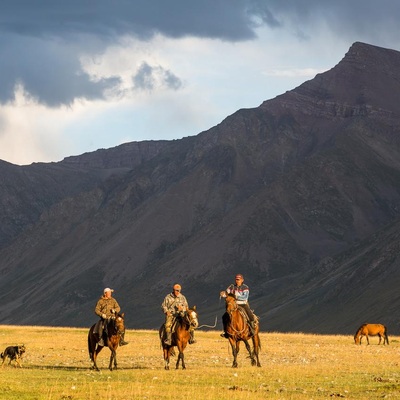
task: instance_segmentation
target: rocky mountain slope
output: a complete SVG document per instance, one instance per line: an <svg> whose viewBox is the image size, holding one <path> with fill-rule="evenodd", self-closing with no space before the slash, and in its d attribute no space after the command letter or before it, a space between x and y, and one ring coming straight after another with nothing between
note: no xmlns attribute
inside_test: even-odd
<svg viewBox="0 0 400 400"><path fill-rule="evenodd" d="M398 272L397 263L400 204L400 159L399 154L400 106L397 100L400 92L400 52L356 42L335 67L294 89L251 109L239 110L216 126L195 136L178 140L133 143L65 159L61 163L37 164L22 167L0 162L0 277L0 323L88 326L96 320L92 310L103 287L110 286L127 315L128 326L132 328L157 328L163 320L160 304L174 282L180 282L190 303L198 306L202 324L212 324L218 314L218 329L223 308L217 293L230 283L237 272L242 272L251 289L251 303L260 317L262 330L351 333L364 321L386 323L393 332L398 328L394 308L399 306L395 293Z"/></svg>

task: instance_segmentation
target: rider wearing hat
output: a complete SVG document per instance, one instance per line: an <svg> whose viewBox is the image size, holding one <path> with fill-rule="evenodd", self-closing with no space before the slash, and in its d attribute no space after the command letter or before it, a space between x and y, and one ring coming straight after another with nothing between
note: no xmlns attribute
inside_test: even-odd
<svg viewBox="0 0 400 400"><path fill-rule="evenodd" d="M244 283L244 278L242 274L237 274L235 277L235 283L230 285L226 290L221 292L220 295L222 297L226 297L226 293L235 295L237 305L241 307L245 312L247 316L250 323L249 326L250 326L251 334L254 335L256 326L256 323L253 312L250 308L248 300L249 298L249 287ZM228 335L225 330L220 336L227 338ZM225 322L224 324L224 330L225 328Z"/></svg>
<svg viewBox="0 0 400 400"><path fill-rule="evenodd" d="M99 343L102 347L104 344L102 337L105 325L107 320L113 317L120 312L120 307L116 299L111 296L114 290L109 288L104 288L103 294L97 302L95 309L95 313L102 319L96 325L95 331L99 336ZM128 344L124 339L125 332L122 332L119 345L122 346Z"/></svg>
<svg viewBox="0 0 400 400"><path fill-rule="evenodd" d="M187 301L185 297L181 292L181 285L177 284L174 284L172 291L165 297L161 307L166 317L165 322L165 331L167 336L164 341L167 345L171 345L172 335L172 326L175 319L179 314L179 313L187 311L189 307ZM190 335L189 344L192 344L196 342L194 338L194 333L193 329L190 329Z"/></svg>

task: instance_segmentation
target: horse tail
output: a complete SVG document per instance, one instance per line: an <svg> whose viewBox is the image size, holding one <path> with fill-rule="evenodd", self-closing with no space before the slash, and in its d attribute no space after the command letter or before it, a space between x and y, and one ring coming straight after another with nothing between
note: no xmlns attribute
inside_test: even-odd
<svg viewBox="0 0 400 400"><path fill-rule="evenodd" d="M93 350L91 344L92 344L91 341L92 327L89 331L88 336L88 349L90 360L93 361Z"/></svg>

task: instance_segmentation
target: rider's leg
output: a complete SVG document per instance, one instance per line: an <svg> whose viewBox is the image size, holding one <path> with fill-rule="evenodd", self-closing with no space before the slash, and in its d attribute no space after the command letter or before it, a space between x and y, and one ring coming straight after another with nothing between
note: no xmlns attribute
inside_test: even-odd
<svg viewBox="0 0 400 400"><path fill-rule="evenodd" d="M121 333L119 344L121 346L126 345L130 342L127 342L124 340L125 332L126 331L122 332L122 335Z"/></svg>
<svg viewBox="0 0 400 400"><path fill-rule="evenodd" d="M226 312L225 312L222 317L223 326L224 328L224 332L220 334L221 337L228 338L229 336L226 331L226 327L228 322L229 316Z"/></svg>
<svg viewBox="0 0 400 400"><path fill-rule="evenodd" d="M190 333L189 344L193 344L197 342L196 341L194 337L194 329L190 329L189 332Z"/></svg>
<svg viewBox="0 0 400 400"><path fill-rule="evenodd" d="M172 337L172 329L173 319L174 319L172 315L167 315L166 318L165 326L166 336L167 336L165 340L164 341L165 344L170 345L171 345Z"/></svg>
<svg viewBox="0 0 400 400"><path fill-rule="evenodd" d="M256 323L253 312L251 310L249 306L249 304L244 304L240 306L245 310L245 311L248 317L250 327L252 332L250 333L254 334L255 332L256 327Z"/></svg>
<svg viewBox="0 0 400 400"><path fill-rule="evenodd" d="M100 320L97 327L98 338L98 343L100 346L104 346L103 334L104 330L104 320Z"/></svg>

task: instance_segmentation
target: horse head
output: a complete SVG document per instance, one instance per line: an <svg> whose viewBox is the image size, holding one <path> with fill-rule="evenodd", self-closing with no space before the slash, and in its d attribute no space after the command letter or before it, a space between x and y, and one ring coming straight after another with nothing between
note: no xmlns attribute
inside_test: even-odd
<svg viewBox="0 0 400 400"><path fill-rule="evenodd" d="M194 307L188 309L186 313L189 323L192 327L197 328L199 324L198 321L198 317L197 310L196 306L192 306Z"/></svg>
<svg viewBox="0 0 400 400"><path fill-rule="evenodd" d="M125 331L124 318L124 313L120 314L119 313L115 315L114 322L115 330L116 332L121 334L122 333Z"/></svg>
<svg viewBox="0 0 400 400"><path fill-rule="evenodd" d="M226 311L230 314L238 309L235 296L232 294L227 294L225 298L226 306Z"/></svg>

